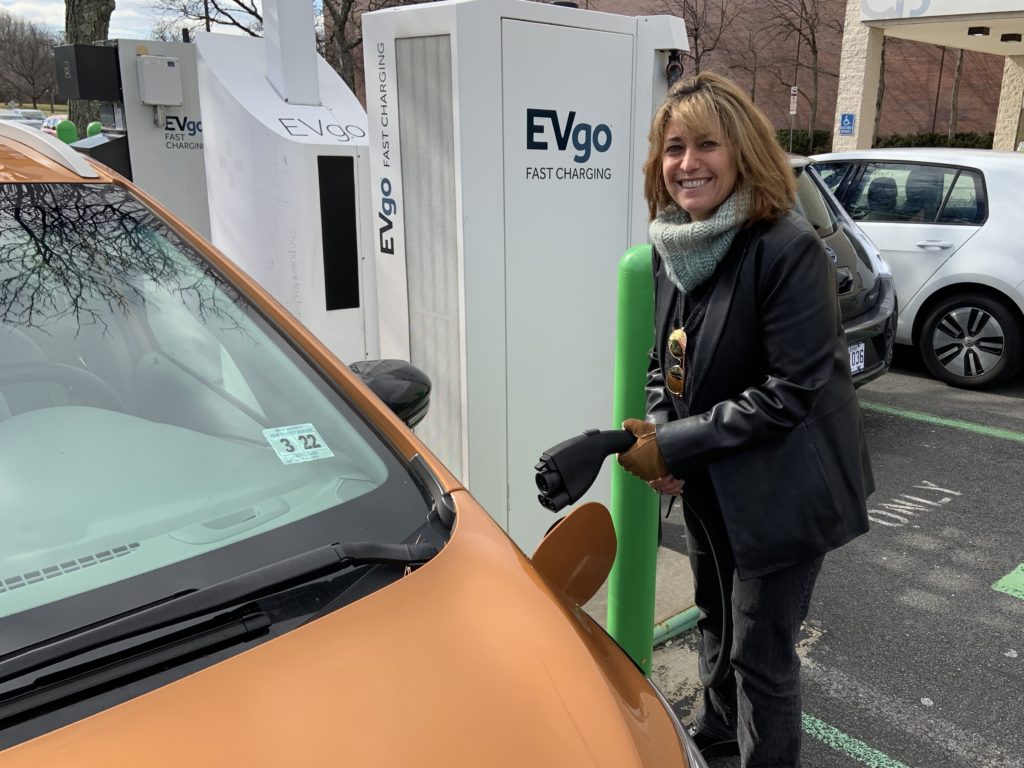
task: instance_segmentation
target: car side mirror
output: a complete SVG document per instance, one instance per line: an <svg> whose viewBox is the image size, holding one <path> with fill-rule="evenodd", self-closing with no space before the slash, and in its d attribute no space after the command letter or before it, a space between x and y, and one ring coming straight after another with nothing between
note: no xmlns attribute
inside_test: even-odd
<svg viewBox="0 0 1024 768"><path fill-rule="evenodd" d="M835 274L838 294L843 294L847 293L853 289L854 281L852 273L848 267L842 267L837 269Z"/></svg>
<svg viewBox="0 0 1024 768"><path fill-rule="evenodd" d="M403 360L386 359L355 362L349 367L389 408L411 428L420 422L428 411L431 383L426 374L411 364Z"/></svg>
<svg viewBox="0 0 1024 768"><path fill-rule="evenodd" d="M616 556L617 540L610 513L605 506L597 502L591 502L578 507L551 528L537 547L531 558L535 568L551 586L559 590L577 605L582 606L594 596L608 577Z"/></svg>

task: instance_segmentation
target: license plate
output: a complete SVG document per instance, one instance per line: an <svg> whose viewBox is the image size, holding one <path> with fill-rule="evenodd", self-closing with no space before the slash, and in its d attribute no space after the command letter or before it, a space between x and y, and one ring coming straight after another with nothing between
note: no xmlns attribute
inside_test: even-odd
<svg viewBox="0 0 1024 768"><path fill-rule="evenodd" d="M849 356L851 373L855 375L863 371L865 367L865 343L862 342L849 346Z"/></svg>

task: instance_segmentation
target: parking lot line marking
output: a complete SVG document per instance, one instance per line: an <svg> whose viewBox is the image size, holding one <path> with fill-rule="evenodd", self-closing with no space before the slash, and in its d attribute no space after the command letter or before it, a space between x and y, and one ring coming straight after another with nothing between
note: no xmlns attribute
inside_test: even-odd
<svg viewBox="0 0 1024 768"><path fill-rule="evenodd" d="M822 696L844 710L848 709L873 722L883 721L901 733L901 742L912 755L923 744L947 758L943 762L933 761L928 763L929 767L956 765L971 766L975 768L1024 768L1024 759L1015 753L1009 754L995 742L991 734L983 736L973 731L964 722L945 720L935 711L938 707L924 708L912 702L913 696L906 696L907 691L891 692L892 684L887 684L885 688L877 688L834 667L817 663L812 658L802 658L801 678L806 681L815 696Z"/></svg>
<svg viewBox="0 0 1024 768"><path fill-rule="evenodd" d="M1024 564L1021 564L1013 571L992 585L993 589L1024 600Z"/></svg>
<svg viewBox="0 0 1024 768"><path fill-rule="evenodd" d="M905 525L910 521L906 518L894 513L872 508L869 508L868 512L872 514L884 515L885 516L896 520Z"/></svg>
<svg viewBox="0 0 1024 768"><path fill-rule="evenodd" d="M956 496L962 496L961 492L950 489L942 488L924 479L921 484L913 486L914 488L931 491L952 494ZM947 503L952 499L945 497L938 503Z"/></svg>
<svg viewBox="0 0 1024 768"><path fill-rule="evenodd" d="M835 750L842 752L861 763L872 768L909 768L905 764L893 759L862 742L817 719L806 713L802 713L802 724L804 732L812 736Z"/></svg>
<svg viewBox="0 0 1024 768"><path fill-rule="evenodd" d="M931 501L921 498L915 496L911 496L907 494L901 494L904 498L908 499L933 506L940 506L943 502L939 502Z"/></svg>
<svg viewBox="0 0 1024 768"><path fill-rule="evenodd" d="M863 409L904 418L930 424L954 428L1020 443L1024 443L1024 433L995 427L991 427L960 420L941 417L926 413L907 410L869 401L860 400L860 404Z"/></svg>

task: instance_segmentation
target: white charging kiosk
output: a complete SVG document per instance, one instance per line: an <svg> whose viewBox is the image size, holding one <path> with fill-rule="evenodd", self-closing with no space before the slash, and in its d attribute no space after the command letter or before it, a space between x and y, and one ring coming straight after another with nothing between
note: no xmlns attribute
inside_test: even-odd
<svg viewBox="0 0 1024 768"><path fill-rule="evenodd" d="M683 20L667 16L629 17L519 0L451 0L372 12L362 16L370 143L377 287L382 312L379 321L382 356L408 359L432 379L431 417L416 430L527 553L556 519L537 502L533 466L543 450L589 427L608 427L612 412L617 263L630 245L648 241L642 173L651 116L665 94L668 51L687 49ZM606 467L588 497L608 501L609 483Z"/></svg>
<svg viewBox="0 0 1024 768"><path fill-rule="evenodd" d="M367 119L365 111L337 73L316 53L311 5L274 0L265 3L265 39L203 33L196 37L199 91L202 105L204 144L212 242L261 284L347 364L380 356L377 332L377 293L374 282L369 208Z"/></svg>
<svg viewBox="0 0 1024 768"><path fill-rule="evenodd" d="M209 214L207 204L202 129L196 75L195 47L187 43L149 40L118 40L97 44L70 44L55 47L58 88L62 97L98 101L102 132L73 142L73 147L129 178L203 235L209 237Z"/></svg>
<svg viewBox="0 0 1024 768"><path fill-rule="evenodd" d="M196 87L196 66L194 46L177 42L117 40L124 115L130 135L129 146L133 181L144 189L152 189L155 197L204 235L209 235L209 222L205 194L202 123L199 114L199 97Z"/></svg>

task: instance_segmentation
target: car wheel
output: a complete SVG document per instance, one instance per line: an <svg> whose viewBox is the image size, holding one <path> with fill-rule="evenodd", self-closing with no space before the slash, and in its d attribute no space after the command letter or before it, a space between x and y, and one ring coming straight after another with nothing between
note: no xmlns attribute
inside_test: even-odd
<svg viewBox="0 0 1024 768"><path fill-rule="evenodd" d="M925 319L918 341L919 350L926 366L935 377L951 385L963 388L981 388L991 386L1003 381L1017 370L1021 356L1021 331L1016 316L1001 302L980 294L968 293L949 297L935 306Z"/></svg>

